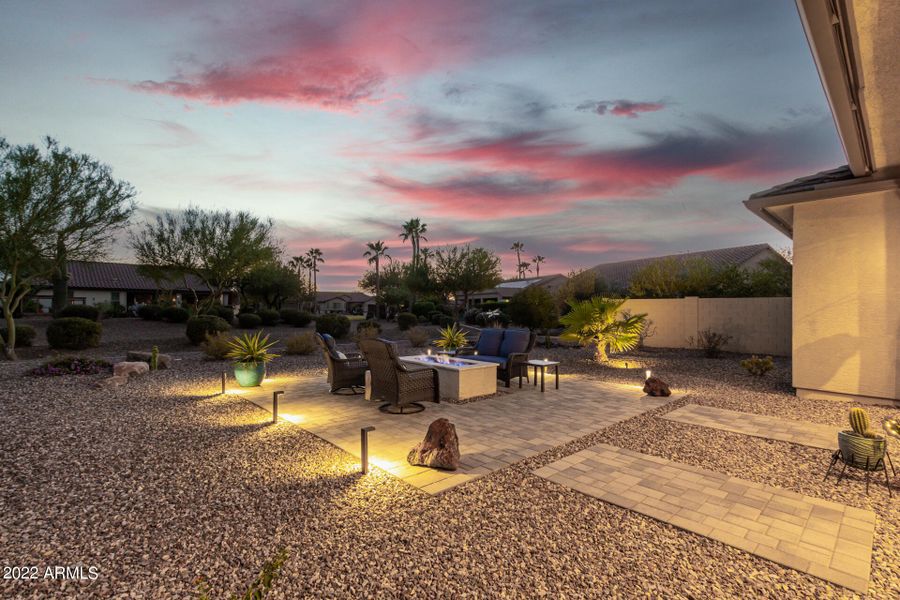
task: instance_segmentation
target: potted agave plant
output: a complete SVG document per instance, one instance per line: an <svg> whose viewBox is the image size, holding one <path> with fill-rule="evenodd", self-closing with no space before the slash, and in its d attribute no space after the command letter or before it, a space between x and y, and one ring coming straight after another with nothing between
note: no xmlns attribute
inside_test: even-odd
<svg viewBox="0 0 900 600"><path fill-rule="evenodd" d="M251 336L248 332L240 337L233 338L229 343L229 350L227 357L235 361L234 366L234 372L235 378L241 387L254 387L260 385L266 376L266 364L278 356L267 351L277 342L269 342L269 336L261 337L261 331Z"/></svg>
<svg viewBox="0 0 900 600"><path fill-rule="evenodd" d="M455 354L458 349L467 345L468 341L463 331L455 324L445 328L440 331L440 337L435 341L435 345L449 353Z"/></svg>

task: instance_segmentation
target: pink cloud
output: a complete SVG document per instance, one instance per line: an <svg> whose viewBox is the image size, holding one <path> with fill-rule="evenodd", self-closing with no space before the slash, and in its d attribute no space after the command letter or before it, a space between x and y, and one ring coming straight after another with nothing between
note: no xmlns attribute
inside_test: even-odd
<svg viewBox="0 0 900 600"><path fill-rule="evenodd" d="M583 241L563 246L563 249L573 252L599 254L611 252L628 253L645 253L651 251L653 247L648 244L632 242L602 241Z"/></svg>
<svg viewBox="0 0 900 600"><path fill-rule="evenodd" d="M581 104L577 107L577 110L590 111L602 116L603 115L609 114L631 118L637 118L639 113L654 112L659 111L665 108L666 104L662 102L634 101L630 100L620 99L618 100L588 101Z"/></svg>

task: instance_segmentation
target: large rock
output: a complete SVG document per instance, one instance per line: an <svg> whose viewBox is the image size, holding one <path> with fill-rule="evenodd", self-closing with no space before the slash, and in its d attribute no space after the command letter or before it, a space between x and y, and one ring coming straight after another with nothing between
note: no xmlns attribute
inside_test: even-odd
<svg viewBox="0 0 900 600"><path fill-rule="evenodd" d="M667 397L671 395L670 389L667 383L655 376L649 378L645 381L645 385L643 389L644 393L650 396L660 396Z"/></svg>
<svg viewBox="0 0 900 600"><path fill-rule="evenodd" d="M149 366L151 358L151 352L135 351L128 351L126 357L126 361L133 362L138 361L147 363ZM157 363L158 369L165 369L170 368L172 360L171 355L163 354L158 355Z"/></svg>
<svg viewBox="0 0 900 600"><path fill-rule="evenodd" d="M432 422L429 427L424 440L415 446L408 455L408 462L412 465L423 466L448 470L455 470L459 468L460 453L458 439L455 426L445 418L441 418Z"/></svg>
<svg viewBox="0 0 900 600"><path fill-rule="evenodd" d="M113 370L113 376L123 376L127 377L143 375L149 373L150 369L149 364L144 362L119 362L114 365Z"/></svg>

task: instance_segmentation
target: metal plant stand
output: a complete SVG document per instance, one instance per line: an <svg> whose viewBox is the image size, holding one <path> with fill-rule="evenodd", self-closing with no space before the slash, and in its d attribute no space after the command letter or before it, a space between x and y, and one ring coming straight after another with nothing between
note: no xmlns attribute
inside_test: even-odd
<svg viewBox="0 0 900 600"><path fill-rule="evenodd" d="M866 495L869 491L870 475L873 472L883 471L887 488L889 493L889 497L892 497L890 481L886 467L889 463L894 476L896 477L896 471L887 451L886 450L884 458L879 458L874 465L870 465L870 458L867 456L865 464L857 464L852 453L849 457L849 460L845 460L839 448L833 452L831 462L823 480L824 482L839 460L843 465L837 478L836 485L840 483L848 466L852 468L865 471Z"/></svg>

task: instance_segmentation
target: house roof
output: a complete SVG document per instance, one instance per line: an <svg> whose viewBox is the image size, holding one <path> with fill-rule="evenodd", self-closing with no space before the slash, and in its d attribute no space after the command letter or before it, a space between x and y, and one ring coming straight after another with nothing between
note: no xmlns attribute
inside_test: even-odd
<svg viewBox="0 0 900 600"><path fill-rule="evenodd" d="M632 277L639 270L659 260L672 259L682 260L699 259L707 259L713 267L721 268L733 265L740 266L765 251L776 253L767 243L751 245L653 257L599 264L590 269L603 279L611 288L623 290L628 288Z"/></svg>
<svg viewBox="0 0 900 600"><path fill-rule="evenodd" d="M565 275L557 273L538 277L532 277L524 279L512 279L501 282L496 287L476 292L469 295L470 298L477 298L483 296L494 297L492 296L507 297L511 297L520 291L536 284L546 284L559 278L566 279Z"/></svg>
<svg viewBox="0 0 900 600"><path fill-rule="evenodd" d="M374 297L362 292L340 292L318 291L316 294L316 303L326 302L330 300L337 299L352 303L362 303L374 300Z"/></svg>
<svg viewBox="0 0 900 600"><path fill-rule="evenodd" d="M163 282L159 284L153 279L137 272L139 265L126 263L86 261L68 261L68 268L69 279L68 286L74 289L93 289L135 291L156 291L162 289L177 291L185 291L191 288L197 291L208 292L210 288L193 275L186 276L187 282Z"/></svg>

